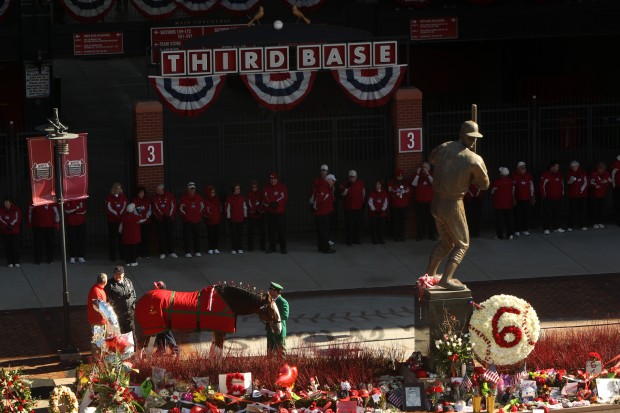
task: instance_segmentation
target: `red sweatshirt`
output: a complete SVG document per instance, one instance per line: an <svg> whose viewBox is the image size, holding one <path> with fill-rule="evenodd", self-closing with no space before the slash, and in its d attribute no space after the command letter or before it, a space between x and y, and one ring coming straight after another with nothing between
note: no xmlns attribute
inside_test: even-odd
<svg viewBox="0 0 620 413"><path fill-rule="evenodd" d="M168 216L172 218L176 215L177 207L176 198L169 192L167 191L162 194L156 194L153 196L152 205L153 206L152 210L155 217L160 222L163 216Z"/></svg>
<svg viewBox="0 0 620 413"><path fill-rule="evenodd" d="M205 218L207 225L217 225L221 222L222 218L222 202L218 196L211 196L212 186L207 186L205 190L207 196L205 199L205 208L203 214Z"/></svg>
<svg viewBox="0 0 620 413"><path fill-rule="evenodd" d="M423 203L431 203L432 201L434 192L432 186L433 181L432 174L425 175L421 172L414 176L413 180L412 185L415 189L415 193L414 198L416 202Z"/></svg>
<svg viewBox="0 0 620 413"><path fill-rule="evenodd" d="M607 194L608 189L611 183L611 178L610 173L606 170L601 174L595 169L590 176L590 183L591 187L590 192L590 196L593 198L605 198Z"/></svg>
<svg viewBox="0 0 620 413"><path fill-rule="evenodd" d="M248 192L246 200L247 209L248 217L251 219L261 219L264 217L265 207L263 203L263 194L260 190Z"/></svg>
<svg viewBox="0 0 620 413"><path fill-rule="evenodd" d="M313 205L314 211L314 215L321 216L331 214L334 210L334 199L333 190L325 180L321 183L315 187L315 192L313 196L314 201Z"/></svg>
<svg viewBox="0 0 620 413"><path fill-rule="evenodd" d="M122 217L121 223L122 227L121 232L121 244L127 245L138 244L141 242L141 237L140 226L138 222L142 219L140 216L134 213L130 213L126 211Z"/></svg>
<svg viewBox="0 0 620 413"><path fill-rule="evenodd" d="M264 188L263 199L263 203L265 207L267 212L278 214L283 214L286 210L286 203L288 198L288 194L287 189L285 185L279 182L274 185L269 184ZM278 205L274 208L270 205L274 202Z"/></svg>
<svg viewBox="0 0 620 413"><path fill-rule="evenodd" d="M200 223L205 206L202 196L195 192L193 198L187 190L186 192L182 197L180 201L179 207L179 211L183 222L196 223Z"/></svg>
<svg viewBox="0 0 620 413"><path fill-rule="evenodd" d="M390 204L392 208L404 208L408 207L410 199L412 193L409 183L403 179L399 179L395 178L388 182L388 192L390 196Z"/></svg>
<svg viewBox="0 0 620 413"><path fill-rule="evenodd" d="M358 210L362 209L366 200L366 193L364 183L362 180L358 179L353 183L349 182L340 186L341 195L344 197L343 204L344 209L351 210ZM345 190L349 190L345 193Z"/></svg>
<svg viewBox="0 0 620 413"><path fill-rule="evenodd" d="M247 211L246 200L243 195L236 195L232 194L227 197L225 204L226 218L235 223L240 223L244 222L247 217Z"/></svg>
<svg viewBox="0 0 620 413"><path fill-rule="evenodd" d="M515 186L515 197L517 201L529 201L534 195L534 188L533 179L530 173L526 172L522 174L517 171L515 171L512 176Z"/></svg>
<svg viewBox="0 0 620 413"><path fill-rule="evenodd" d="M559 200L563 198L564 192L564 185L561 173L553 173L547 169L541 176L539 186L540 195L542 199Z"/></svg>
<svg viewBox="0 0 620 413"><path fill-rule="evenodd" d="M78 226L84 224L86 220L86 202L83 198L82 200L68 201L64 203L64 210L66 217L66 222L68 226Z"/></svg>
<svg viewBox="0 0 620 413"><path fill-rule="evenodd" d="M152 214L151 203L150 199L144 195L143 199L137 196L132 201L135 205L136 211L141 219L140 224L148 223Z"/></svg>
<svg viewBox="0 0 620 413"><path fill-rule="evenodd" d="M10 208L6 209L4 206L0 207L0 234L6 235L7 234L20 234L21 213L21 209L14 204L11 204Z"/></svg>
<svg viewBox="0 0 620 413"><path fill-rule="evenodd" d="M493 196L493 205L495 209L507 210L513 208L514 192L515 192L513 178L506 176L495 180L493 184L491 189L491 193Z"/></svg>
<svg viewBox="0 0 620 413"><path fill-rule="evenodd" d="M379 191L375 190L370 193L368 201L369 211L369 216L374 217L386 217L386 212L389 206L389 197L387 191L383 190Z"/></svg>
<svg viewBox="0 0 620 413"><path fill-rule="evenodd" d="M33 227L39 227L44 228L57 227L60 221L60 217L57 205L55 204L48 204L37 206L32 205L29 207L28 224Z"/></svg>
<svg viewBox="0 0 620 413"><path fill-rule="evenodd" d="M587 198L588 194L588 183L589 181L586 172L580 168L578 168L577 171L569 170L566 175L567 189L567 194L569 198Z"/></svg>
<svg viewBox="0 0 620 413"><path fill-rule="evenodd" d="M105 211L108 222L113 223L120 223L123 214L128 204L127 197L123 193L116 195L110 194L106 197L105 204Z"/></svg>

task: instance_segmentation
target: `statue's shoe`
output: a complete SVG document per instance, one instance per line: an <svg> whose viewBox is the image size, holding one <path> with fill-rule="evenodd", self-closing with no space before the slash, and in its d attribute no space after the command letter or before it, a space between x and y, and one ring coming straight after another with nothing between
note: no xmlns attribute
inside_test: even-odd
<svg viewBox="0 0 620 413"><path fill-rule="evenodd" d="M442 281L436 285L443 288L444 288L448 290L455 291L463 290L467 287L459 281L459 280L454 279L450 279L452 280L444 281Z"/></svg>

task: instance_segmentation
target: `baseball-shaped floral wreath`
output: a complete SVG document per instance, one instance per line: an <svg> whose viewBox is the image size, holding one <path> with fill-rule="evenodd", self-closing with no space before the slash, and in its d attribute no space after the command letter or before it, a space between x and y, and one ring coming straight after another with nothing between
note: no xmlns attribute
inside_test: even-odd
<svg viewBox="0 0 620 413"><path fill-rule="evenodd" d="M235 396L240 397L246 394L247 388L242 384L238 384L234 383L239 381L244 382L245 378L244 374L238 372L236 373L228 373L226 376L226 385L227 393Z"/></svg>
<svg viewBox="0 0 620 413"><path fill-rule="evenodd" d="M473 344L474 352L478 359L487 364L494 363L498 365L512 365L526 358L533 349L540 336L540 324L536 312L528 302L512 295L495 295L480 304L474 311L469 324L470 339Z"/></svg>
<svg viewBox="0 0 620 413"><path fill-rule="evenodd" d="M78 413L79 407L78 401L76 396L73 391L69 388L65 386L56 386L50 394L49 403L49 411L52 413Z"/></svg>

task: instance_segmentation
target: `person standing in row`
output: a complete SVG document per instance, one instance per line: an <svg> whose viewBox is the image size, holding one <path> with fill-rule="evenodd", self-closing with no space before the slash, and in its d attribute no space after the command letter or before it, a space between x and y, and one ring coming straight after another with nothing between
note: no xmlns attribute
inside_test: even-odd
<svg viewBox="0 0 620 413"><path fill-rule="evenodd" d="M114 269L114 275L113 279L109 280L104 290L109 301L117 316L121 333L124 334L132 332L135 344L135 325L134 321L136 297L136 293L132 281L125 276L125 271L123 266L116 266Z"/></svg>
<svg viewBox="0 0 620 413"><path fill-rule="evenodd" d="M314 179L311 186L310 197L310 205L311 211L314 211L314 201L315 201L314 197L316 193L318 187L322 186L325 181L326 176L329 174L329 169L328 165L324 164L320 166L319 176Z"/></svg>
<svg viewBox="0 0 620 413"><path fill-rule="evenodd" d="M193 251L195 256L200 257L200 225L205 207L203 199L201 195L196 193L196 186L194 182L188 182L185 193L182 197L179 206L179 210L183 224L183 240L185 257L192 258L192 251L191 247L193 243Z"/></svg>
<svg viewBox="0 0 620 413"><path fill-rule="evenodd" d="M86 262L85 258L86 214L86 199L81 199L79 200L72 200L64 202L64 209L66 220L70 259L69 261L72 265L77 262L82 263Z"/></svg>
<svg viewBox="0 0 620 413"><path fill-rule="evenodd" d="M562 176L559 170L559 163L553 160L549 165L548 170L543 173L540 179L539 190L542 202L543 214L543 229L545 235L549 235L551 230L558 233L566 232L560 226L561 203L564 195L564 185Z"/></svg>
<svg viewBox="0 0 620 413"><path fill-rule="evenodd" d="M22 216L20 208L14 204L12 198L7 196L3 201L3 205L0 209L0 233L7 263L8 268L20 267L19 244L19 236Z"/></svg>
<svg viewBox="0 0 620 413"><path fill-rule="evenodd" d="M59 228L60 216L57 204L54 203L36 206L32 205L29 208L28 223L33 229L34 247L34 261L37 265L41 263L44 243L45 244L46 258L48 263L52 263L54 259L54 240L56 231Z"/></svg>
<svg viewBox="0 0 620 413"><path fill-rule="evenodd" d="M611 183L611 177L604 162L599 162L596 169L591 172L590 179L590 194L592 209L592 221L594 229L604 229L603 218L603 211L608 189Z"/></svg>
<svg viewBox="0 0 620 413"><path fill-rule="evenodd" d="M516 201L515 210L515 235L518 236L523 235L528 236L531 234L528 230L528 222L531 209L535 204L535 196L533 179L531 175L527 170L526 163L522 161L517 163L517 169L513 174L513 179L515 187L515 197Z"/></svg>
<svg viewBox="0 0 620 413"><path fill-rule="evenodd" d="M618 155L614 161L612 165L612 169L611 178L613 189L613 197L615 221L618 226L620 226L620 155Z"/></svg>
<svg viewBox="0 0 620 413"><path fill-rule="evenodd" d="M389 197L386 191L382 190L382 183L379 179L375 185L375 190L371 192L368 199L369 215L371 230L371 240L373 244L385 244L383 236L383 228L385 224L385 219L389 205Z"/></svg>
<svg viewBox="0 0 620 413"><path fill-rule="evenodd" d="M135 205L136 212L140 217L139 226L141 239L137 253L138 257L143 258L149 258L148 246L150 239L151 217L152 213L151 202L147 195L146 190L143 186L137 187L137 195L132 201Z"/></svg>
<svg viewBox="0 0 620 413"><path fill-rule="evenodd" d="M588 186L589 179L585 171L580 168L580 163L574 160L570 164L570 168L566 175L567 191L569 202L569 213L567 230L571 231L575 228L580 228L587 231L586 221Z"/></svg>
<svg viewBox="0 0 620 413"><path fill-rule="evenodd" d="M430 163L424 162L421 168L418 168L411 185L415 188L414 197L416 205L417 231L417 235L416 239L420 241L426 236L432 240L436 240L436 232L434 220L431 213L431 204L434 196L433 185L433 177L430 170Z"/></svg>
<svg viewBox="0 0 620 413"><path fill-rule="evenodd" d="M515 191L514 181L509 176L509 170L505 167L499 167L500 178L494 181L491 189L491 193L493 197L493 205L495 210L496 226L496 239L504 239L513 240L513 225L514 221L513 212L513 207L516 203L514 195Z"/></svg>
<svg viewBox="0 0 620 413"><path fill-rule="evenodd" d="M316 227L317 239L317 245L319 252L326 253L334 253L335 251L330 246L331 232L330 217L334 210L333 189L336 179L333 174L328 174L325 178L322 183L316 183L313 206Z"/></svg>
<svg viewBox="0 0 620 413"><path fill-rule="evenodd" d="M120 183L115 182L112 186L108 195L105 201L105 212L108 224L109 244L109 257L110 261L115 261L117 252L120 251L120 234L118 230L123 214L124 213L128 203L128 199L124 194Z"/></svg>
<svg viewBox="0 0 620 413"><path fill-rule="evenodd" d="M90 289L87 296L87 317L91 330L91 336L94 336L94 328L98 326L105 326L106 321L102 314L97 309L94 303L94 300L99 300L103 302L107 302L107 296L105 291L105 287L107 284L107 274L101 272L97 277L96 282ZM98 353L97 346L91 342L91 353L94 355Z"/></svg>
<svg viewBox="0 0 620 413"><path fill-rule="evenodd" d="M156 191L152 201L154 219L156 227L158 241L159 255L159 259L164 259L166 255L177 259L177 255L174 251L174 219L176 214L177 206L175 197L169 192L165 190L164 184L157 184Z"/></svg>
<svg viewBox="0 0 620 413"><path fill-rule="evenodd" d="M127 207L122 217L121 223L119 227L119 231L121 234L121 243L123 246L123 253L126 265L129 266L137 266L137 248L141 241L140 223L141 219L136 210L135 204L130 203Z"/></svg>
<svg viewBox="0 0 620 413"><path fill-rule="evenodd" d="M263 202L263 194L259 189L257 180L252 180L250 184L250 191L248 192L246 200L248 216L248 230L247 245L248 251L252 251L254 248L254 241L255 233L258 232L259 246L261 251L265 251L265 208Z"/></svg>
<svg viewBox="0 0 620 413"><path fill-rule="evenodd" d="M482 190L474 184L470 184L468 191L465 194L463 200L466 218L466 222L468 223L469 238L475 238L479 237L480 231L480 224L482 212L482 203L484 191Z"/></svg>
<svg viewBox="0 0 620 413"><path fill-rule="evenodd" d="M269 239L269 247L266 252L271 253L275 252L276 248L276 241L278 241L280 246L280 250L282 254L287 254L286 225L286 204L288 197L288 192L286 186L278 181L278 173L272 172L269 177L269 182L264 189L263 202L266 209L266 220Z"/></svg>
<svg viewBox="0 0 620 413"><path fill-rule="evenodd" d="M232 187L232 194L228 195L225 203L226 219L230 222L231 232L231 254L243 254L242 242L243 230L243 225L247 217L247 212L246 199L241 193L241 188L238 183L234 183Z"/></svg>
<svg viewBox="0 0 620 413"><path fill-rule="evenodd" d="M396 242L404 242L405 238L405 234L406 216L409 205L411 194L411 190L410 186L404 179L404 169L398 168L396 171L394 179L390 180L388 184L388 193L390 197L390 219L392 226L392 236Z"/></svg>
<svg viewBox="0 0 620 413"><path fill-rule="evenodd" d="M348 183L341 185L340 194L344 198L343 203L345 226L345 239L346 245L360 244L360 234L363 218L363 209L366 198L366 192L364 182L358 178L356 170L350 170L348 176Z"/></svg>
<svg viewBox="0 0 620 413"><path fill-rule="evenodd" d="M208 247L208 254L219 254L220 226L222 218L222 205L221 200L217 194L216 188L213 186L208 186L204 189L206 194L204 215L207 229Z"/></svg>

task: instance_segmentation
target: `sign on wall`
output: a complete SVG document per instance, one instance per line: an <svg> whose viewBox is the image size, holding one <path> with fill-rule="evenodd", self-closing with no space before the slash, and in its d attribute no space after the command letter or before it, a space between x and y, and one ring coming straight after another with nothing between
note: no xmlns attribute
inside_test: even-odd
<svg viewBox="0 0 620 413"><path fill-rule="evenodd" d="M418 18L410 20L410 35L411 40L430 40L453 39L458 39L458 17L439 17L437 18Z"/></svg>
<svg viewBox="0 0 620 413"><path fill-rule="evenodd" d="M73 38L75 56L88 55L123 54L123 32L97 32L95 33L74 33Z"/></svg>
<svg viewBox="0 0 620 413"><path fill-rule="evenodd" d="M398 148L399 153L403 153L422 152L423 148L422 143L422 128L407 128L403 129L399 129L399 141Z"/></svg>
<svg viewBox="0 0 620 413"><path fill-rule="evenodd" d="M164 164L163 159L163 141L151 141L147 142L138 142L139 150L139 166L158 166Z"/></svg>
<svg viewBox="0 0 620 413"><path fill-rule="evenodd" d="M51 67L46 64L40 66L34 65L25 65L25 92L26 98L33 98L50 97L50 77Z"/></svg>

